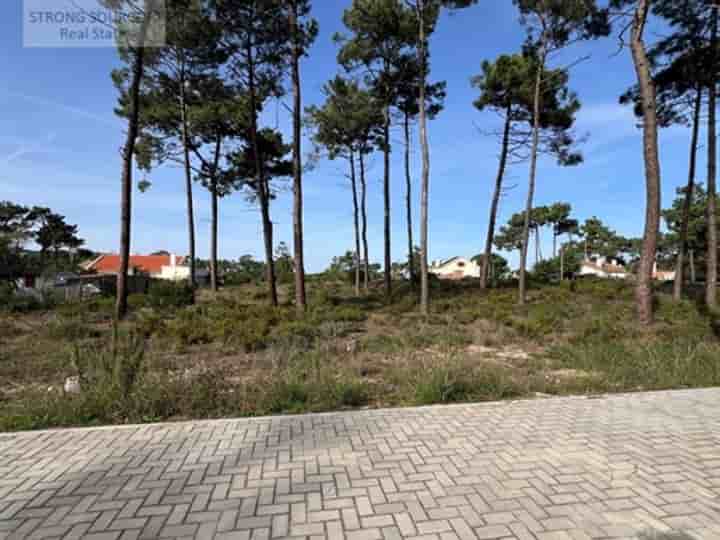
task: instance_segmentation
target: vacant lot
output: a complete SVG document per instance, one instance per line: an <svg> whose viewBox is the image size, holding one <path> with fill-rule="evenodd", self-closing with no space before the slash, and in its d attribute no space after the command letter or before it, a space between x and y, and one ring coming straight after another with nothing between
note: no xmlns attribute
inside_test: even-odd
<svg viewBox="0 0 720 540"><path fill-rule="evenodd" d="M192 306L181 289L159 288L156 294L132 297L133 312L130 320L115 329L111 320L112 299L99 299L83 304L67 304L51 310L0 314L0 430L32 429L41 427L256 415L545 396L552 394L589 393L710 386L720 384L720 344L716 320L691 301L675 304L659 292L658 320L652 331L644 333L634 321L632 289L623 282L585 281L533 288L526 308L516 307L514 288L500 288L482 293L474 283L435 283L431 317L418 315L414 293L407 284L397 284L393 301L385 304L378 293L355 299L350 288L341 283L316 280L310 286L311 311L299 318L290 304L274 309L265 306L264 292L257 284L227 289L215 296L204 290ZM80 376L81 393L67 394L62 387L68 376Z"/></svg>

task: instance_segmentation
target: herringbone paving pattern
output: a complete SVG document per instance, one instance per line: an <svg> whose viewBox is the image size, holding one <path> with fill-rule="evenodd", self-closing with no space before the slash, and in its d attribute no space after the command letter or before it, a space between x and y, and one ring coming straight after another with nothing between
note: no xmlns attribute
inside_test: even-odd
<svg viewBox="0 0 720 540"><path fill-rule="evenodd" d="M261 419L214 421L0 435L0 540L26 538L148 539L159 538L250 540L272 539L427 540L516 539L521 540L575 540L625 538L664 539L720 539L720 389L613 396L596 399L572 398Z"/></svg>

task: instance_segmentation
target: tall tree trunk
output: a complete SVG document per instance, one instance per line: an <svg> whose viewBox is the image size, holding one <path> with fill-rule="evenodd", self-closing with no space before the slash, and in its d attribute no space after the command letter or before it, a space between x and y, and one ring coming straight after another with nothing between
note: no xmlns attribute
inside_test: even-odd
<svg viewBox="0 0 720 540"><path fill-rule="evenodd" d="M293 110L293 196L294 265L295 293L296 309L300 314L306 311L306 295L304 257L303 213L302 167L301 144L302 140L301 125L302 101L300 79L300 64L301 46L298 31L298 9L297 0L291 0L290 5L290 24L293 42L292 47L292 81L294 101Z"/></svg>
<svg viewBox="0 0 720 540"><path fill-rule="evenodd" d="M658 135L656 97L656 90L646 52L643 36L649 9L649 0L638 0L632 28L631 51L641 93L643 112L643 138L646 184L646 214L645 227L635 295L639 319L642 325L650 325L653 320L652 285L652 275L656 257L659 228L660 204L660 168L658 150Z"/></svg>
<svg viewBox="0 0 720 540"><path fill-rule="evenodd" d="M221 150L222 139L218 136L216 143L214 156L213 167L211 182L211 203L212 207L211 212L211 235L210 258L210 271L211 287L214 292L218 292L218 243L219 213L218 209L219 203L218 185L217 180Z"/></svg>
<svg viewBox="0 0 720 540"><path fill-rule="evenodd" d="M688 180L686 187L677 257L673 293L673 300L680 301L682 297L684 278L685 254L687 250L689 221L694 192L699 133L700 118L702 106L702 98L703 92L701 86L697 88L694 107L690 153Z"/></svg>
<svg viewBox="0 0 720 540"><path fill-rule="evenodd" d="M139 129L140 89L144 72L145 52L144 46L151 17L148 11L151 4L151 0L145 0L144 5L144 17L140 29L138 46L134 50L134 60L132 68L132 77L130 85L129 99L130 111L129 109L128 129L123 150L123 157L121 187L121 224L120 247L120 266L117 281L116 316L118 320L124 319L127 314L128 282L128 275L130 256L132 201L132 186L133 182L132 173L134 152Z"/></svg>
<svg viewBox="0 0 720 540"><path fill-rule="evenodd" d="M692 250L689 250L689 255L690 277L690 281L693 286L696 282L696 270L695 265L694 250L690 249Z"/></svg>
<svg viewBox="0 0 720 540"><path fill-rule="evenodd" d="M369 254L367 234L367 189L365 171L365 167L363 150L361 149L359 153L360 171L361 197L361 216L362 224L363 264L363 286L366 293L369 291Z"/></svg>
<svg viewBox="0 0 720 540"><path fill-rule="evenodd" d="M506 107L506 114L502 142L500 158L493 196L490 211L488 228L485 245L485 249L482 261L480 277L480 285L481 289L486 289L488 282L488 272L492 254L492 247L495 231L497 216L507 162L509 147L509 140L511 125L511 104Z"/></svg>
<svg viewBox="0 0 720 540"><path fill-rule="evenodd" d="M413 254L412 208L412 183L410 165L410 121L409 114L405 112L404 120L405 156L406 195L406 200L408 251L408 266L410 282L414 288L416 284L416 275Z"/></svg>
<svg viewBox="0 0 720 540"><path fill-rule="evenodd" d="M266 262L266 277L268 284L268 291L270 295L270 301L271 305L277 307L279 304L277 290L273 248L273 224L270 217L270 206L268 185L265 185L261 188L265 194L261 198L261 216L263 227L264 243Z"/></svg>
<svg viewBox="0 0 720 540"><path fill-rule="evenodd" d="M384 197L384 287L386 300L390 300L392 292L391 259L391 203L390 180L390 108L387 104L383 112L384 117L383 132L384 177L383 185Z"/></svg>
<svg viewBox="0 0 720 540"><path fill-rule="evenodd" d="M210 278L211 290L214 292L218 292L219 288L218 279L218 234L219 198L217 192L217 185L211 191L211 234L210 257Z"/></svg>
<svg viewBox="0 0 720 540"><path fill-rule="evenodd" d="M196 287L196 253L195 230L192 176L190 154L190 143L188 130L187 107L184 79L181 75L180 96L181 132L182 138L185 179L186 205L188 232L189 260L190 274L188 279L190 287L194 290Z"/></svg>
<svg viewBox="0 0 720 540"><path fill-rule="evenodd" d="M353 215L355 246L355 292L356 296L360 297L361 277L360 228L359 227L359 211L356 174L354 150L350 149L350 155L351 181L353 204Z"/></svg>
<svg viewBox="0 0 720 540"><path fill-rule="evenodd" d="M711 23L711 61L710 72L714 75L708 88L709 93L708 108L708 168L707 191L707 253L706 286L705 297L707 306L714 309L717 305L717 279L718 247L716 190L717 170L717 137L716 114L717 95L716 82L714 76L717 70L718 22L718 0L713 0Z"/></svg>
<svg viewBox="0 0 720 540"><path fill-rule="evenodd" d="M421 246L420 268L421 276L421 314L429 315L429 280L428 269L429 247L428 231L429 227L429 194L430 172L430 154L428 136L426 102L427 56L427 47L425 21L425 7L424 0L418 0L417 5L418 9L419 37L418 53L420 70L419 107L420 138L422 157L421 204L421 222L420 226Z"/></svg>
<svg viewBox="0 0 720 540"><path fill-rule="evenodd" d="M530 220L533 203L537 170L537 164L540 128L541 92L542 76L544 71L546 56L546 37L544 32L539 53L539 63L535 81L533 115L533 129L529 184L525 212L523 229L519 278L518 303L523 306L526 302L526 273L530 227Z"/></svg>
<svg viewBox="0 0 720 540"><path fill-rule="evenodd" d="M246 49L248 72L248 86L251 115L250 130L252 147L255 160L257 191L260 207L263 230L266 265L266 277L271 306L278 306L278 300L273 252L273 226L270 216L270 198L269 187L265 175L263 159L260 153L258 138L257 100L255 84L255 70L252 46L248 45Z"/></svg>

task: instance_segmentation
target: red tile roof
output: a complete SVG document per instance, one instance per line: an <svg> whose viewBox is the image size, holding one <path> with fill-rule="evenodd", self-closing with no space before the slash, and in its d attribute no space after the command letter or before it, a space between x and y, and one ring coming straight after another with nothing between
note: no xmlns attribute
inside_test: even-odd
<svg viewBox="0 0 720 540"><path fill-rule="evenodd" d="M130 260L130 267L142 272L153 275L161 273L162 267L171 265L171 255L153 255L147 256L135 255L131 255ZM87 270L96 272L102 274L115 274L119 272L120 266L120 256L115 254L106 254L98 257L87 266ZM184 264L184 257L177 257L176 264L180 265Z"/></svg>

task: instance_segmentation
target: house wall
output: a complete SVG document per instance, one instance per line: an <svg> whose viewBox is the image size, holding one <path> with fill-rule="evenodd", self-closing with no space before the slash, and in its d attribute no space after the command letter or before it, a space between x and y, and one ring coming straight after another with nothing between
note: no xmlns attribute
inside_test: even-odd
<svg viewBox="0 0 720 540"><path fill-rule="evenodd" d="M608 277L607 273L599 269L592 266L588 266L583 264L580 269L579 272L580 275L591 275L604 278Z"/></svg>
<svg viewBox="0 0 720 540"><path fill-rule="evenodd" d="M163 266L159 275L153 276L159 279L173 281L177 281L188 280L190 275L190 271L189 267L185 266L176 266Z"/></svg>
<svg viewBox="0 0 720 540"><path fill-rule="evenodd" d="M472 277L479 278L480 274L480 267L474 262L463 258L459 258L449 262L447 264L430 269L430 272L442 279L461 279L467 277Z"/></svg>
<svg viewBox="0 0 720 540"><path fill-rule="evenodd" d="M602 278L611 279L627 279L630 274L624 273L609 273L593 266L584 264L580 267L579 275L583 276L583 275L587 276L590 275Z"/></svg>
<svg viewBox="0 0 720 540"><path fill-rule="evenodd" d="M654 274L654 279L658 280L659 281L674 281L676 273L673 271L659 271Z"/></svg>

